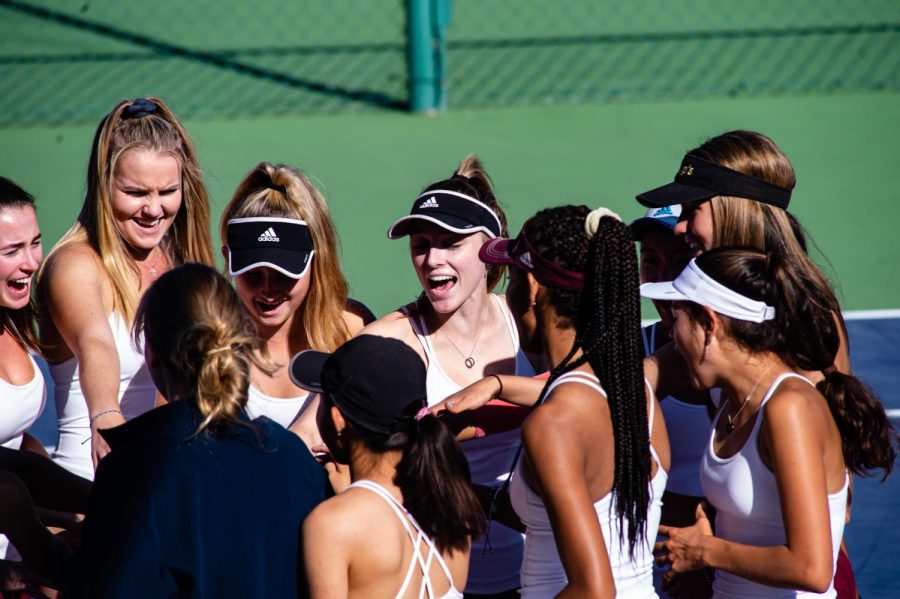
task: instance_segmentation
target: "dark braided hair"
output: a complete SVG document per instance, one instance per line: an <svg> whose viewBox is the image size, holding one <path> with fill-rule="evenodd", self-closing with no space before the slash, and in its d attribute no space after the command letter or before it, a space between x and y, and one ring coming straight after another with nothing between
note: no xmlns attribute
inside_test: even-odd
<svg viewBox="0 0 900 599"><path fill-rule="evenodd" d="M542 256L569 270L585 273L585 288L581 293L548 287L548 299L565 327L575 327L576 339L570 352L552 371L544 391L562 374L588 362L606 391L611 414L615 448L613 489L620 534L624 531L624 520L628 521L627 534L631 556L639 540L646 536L647 511L650 500L648 481L650 469L650 445L643 373L643 348L641 343L638 263L634 243L629 229L621 220L607 216L601 218L596 232L590 239L585 232L585 221L590 211L586 206L563 206L540 211L529 221L526 235L533 248ZM584 355L573 360L579 348Z"/></svg>

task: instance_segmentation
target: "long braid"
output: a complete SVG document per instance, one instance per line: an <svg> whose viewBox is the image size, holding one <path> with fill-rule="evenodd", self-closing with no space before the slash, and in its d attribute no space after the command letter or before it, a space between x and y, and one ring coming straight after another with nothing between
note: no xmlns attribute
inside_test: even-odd
<svg viewBox="0 0 900 599"><path fill-rule="evenodd" d="M588 361L608 395L614 437L615 467L613 488L620 533L624 534L626 518L630 553L646 533L647 510L650 500L648 477L650 470L650 446L643 376L643 350L640 333L639 283L637 258L630 231L620 220L608 217L600 218L597 232L589 240L584 231L584 222L590 211L586 206L565 206L537 212L529 229L529 241L542 256L570 270L585 272L585 292L577 293L550 287L548 295L558 317L576 329L576 339L570 352L552 371L542 394L562 374ZM579 349L584 353L579 359L572 360Z"/></svg>

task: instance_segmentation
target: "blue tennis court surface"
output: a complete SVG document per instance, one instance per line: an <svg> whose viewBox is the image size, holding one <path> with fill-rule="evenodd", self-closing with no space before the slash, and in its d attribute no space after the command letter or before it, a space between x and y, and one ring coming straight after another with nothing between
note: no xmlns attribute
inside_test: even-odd
<svg viewBox="0 0 900 599"><path fill-rule="evenodd" d="M900 511L900 468L895 467L894 473L882 484L875 478L855 477L852 516L845 535L849 553L856 575L861 595L867 599L897 597L900 586L900 529L893 520ZM874 318L863 313L851 316L847 323L850 339L852 365L855 373L877 392L896 426L900 425L900 352L894 347L900 340L900 313L888 313Z"/></svg>
<svg viewBox="0 0 900 599"><path fill-rule="evenodd" d="M862 596L868 599L895 597L900 586L900 528L893 520L900 512L900 467L893 474L885 483L879 483L877 478L855 477L852 519L846 531L846 541ZM900 424L900 348L893 347L900 342L900 311L892 312L847 314L853 371L877 392L896 425ZM48 406L31 432L49 447L56 444L56 415L51 391L48 395ZM49 374L45 372L46 380L50 380Z"/></svg>

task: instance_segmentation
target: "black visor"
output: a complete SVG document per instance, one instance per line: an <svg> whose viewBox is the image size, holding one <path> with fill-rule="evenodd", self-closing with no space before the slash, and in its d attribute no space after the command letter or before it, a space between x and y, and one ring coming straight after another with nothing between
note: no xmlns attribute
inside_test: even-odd
<svg viewBox="0 0 900 599"><path fill-rule="evenodd" d="M416 223L429 222L449 231L462 234L469 234L482 231L490 238L500 237L502 229L498 216L485 204L471 197L461 193L447 190L433 190L422 194L414 201L410 214L395 221L388 230L388 238L395 239L408 235Z"/></svg>
<svg viewBox="0 0 900 599"><path fill-rule="evenodd" d="M709 199L716 196L729 196L749 199L772 205L787 210L791 195L791 190L764 181L707 161L689 154L685 156L675 177L674 182L635 196L641 204L650 207L659 207L677 204L685 204Z"/></svg>
<svg viewBox="0 0 900 599"><path fill-rule="evenodd" d="M312 238L305 221L293 219L269 217L231 219L227 222L229 273L234 276L239 275L252 269L263 266L272 268L291 278L300 279L307 273L314 253Z"/></svg>

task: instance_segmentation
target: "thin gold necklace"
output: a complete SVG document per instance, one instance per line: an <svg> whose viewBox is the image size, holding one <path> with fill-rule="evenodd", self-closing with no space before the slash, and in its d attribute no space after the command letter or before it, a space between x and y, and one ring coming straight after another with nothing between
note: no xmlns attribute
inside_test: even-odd
<svg viewBox="0 0 900 599"><path fill-rule="evenodd" d="M472 369L476 363L473 357L482 332L487 319L488 313L490 309L490 304L488 304L471 350L468 356L464 354L450 336L445 331L444 336L451 344L464 360L464 364L468 369Z"/></svg>
<svg viewBox="0 0 900 599"><path fill-rule="evenodd" d="M726 433L729 434L735 430L735 421L747 405L749 402L753 394L757 389L764 378L771 370L775 366L776 362L773 361L769 366L757 380L750 392L746 396L737 411L733 414L727 414Z"/></svg>

